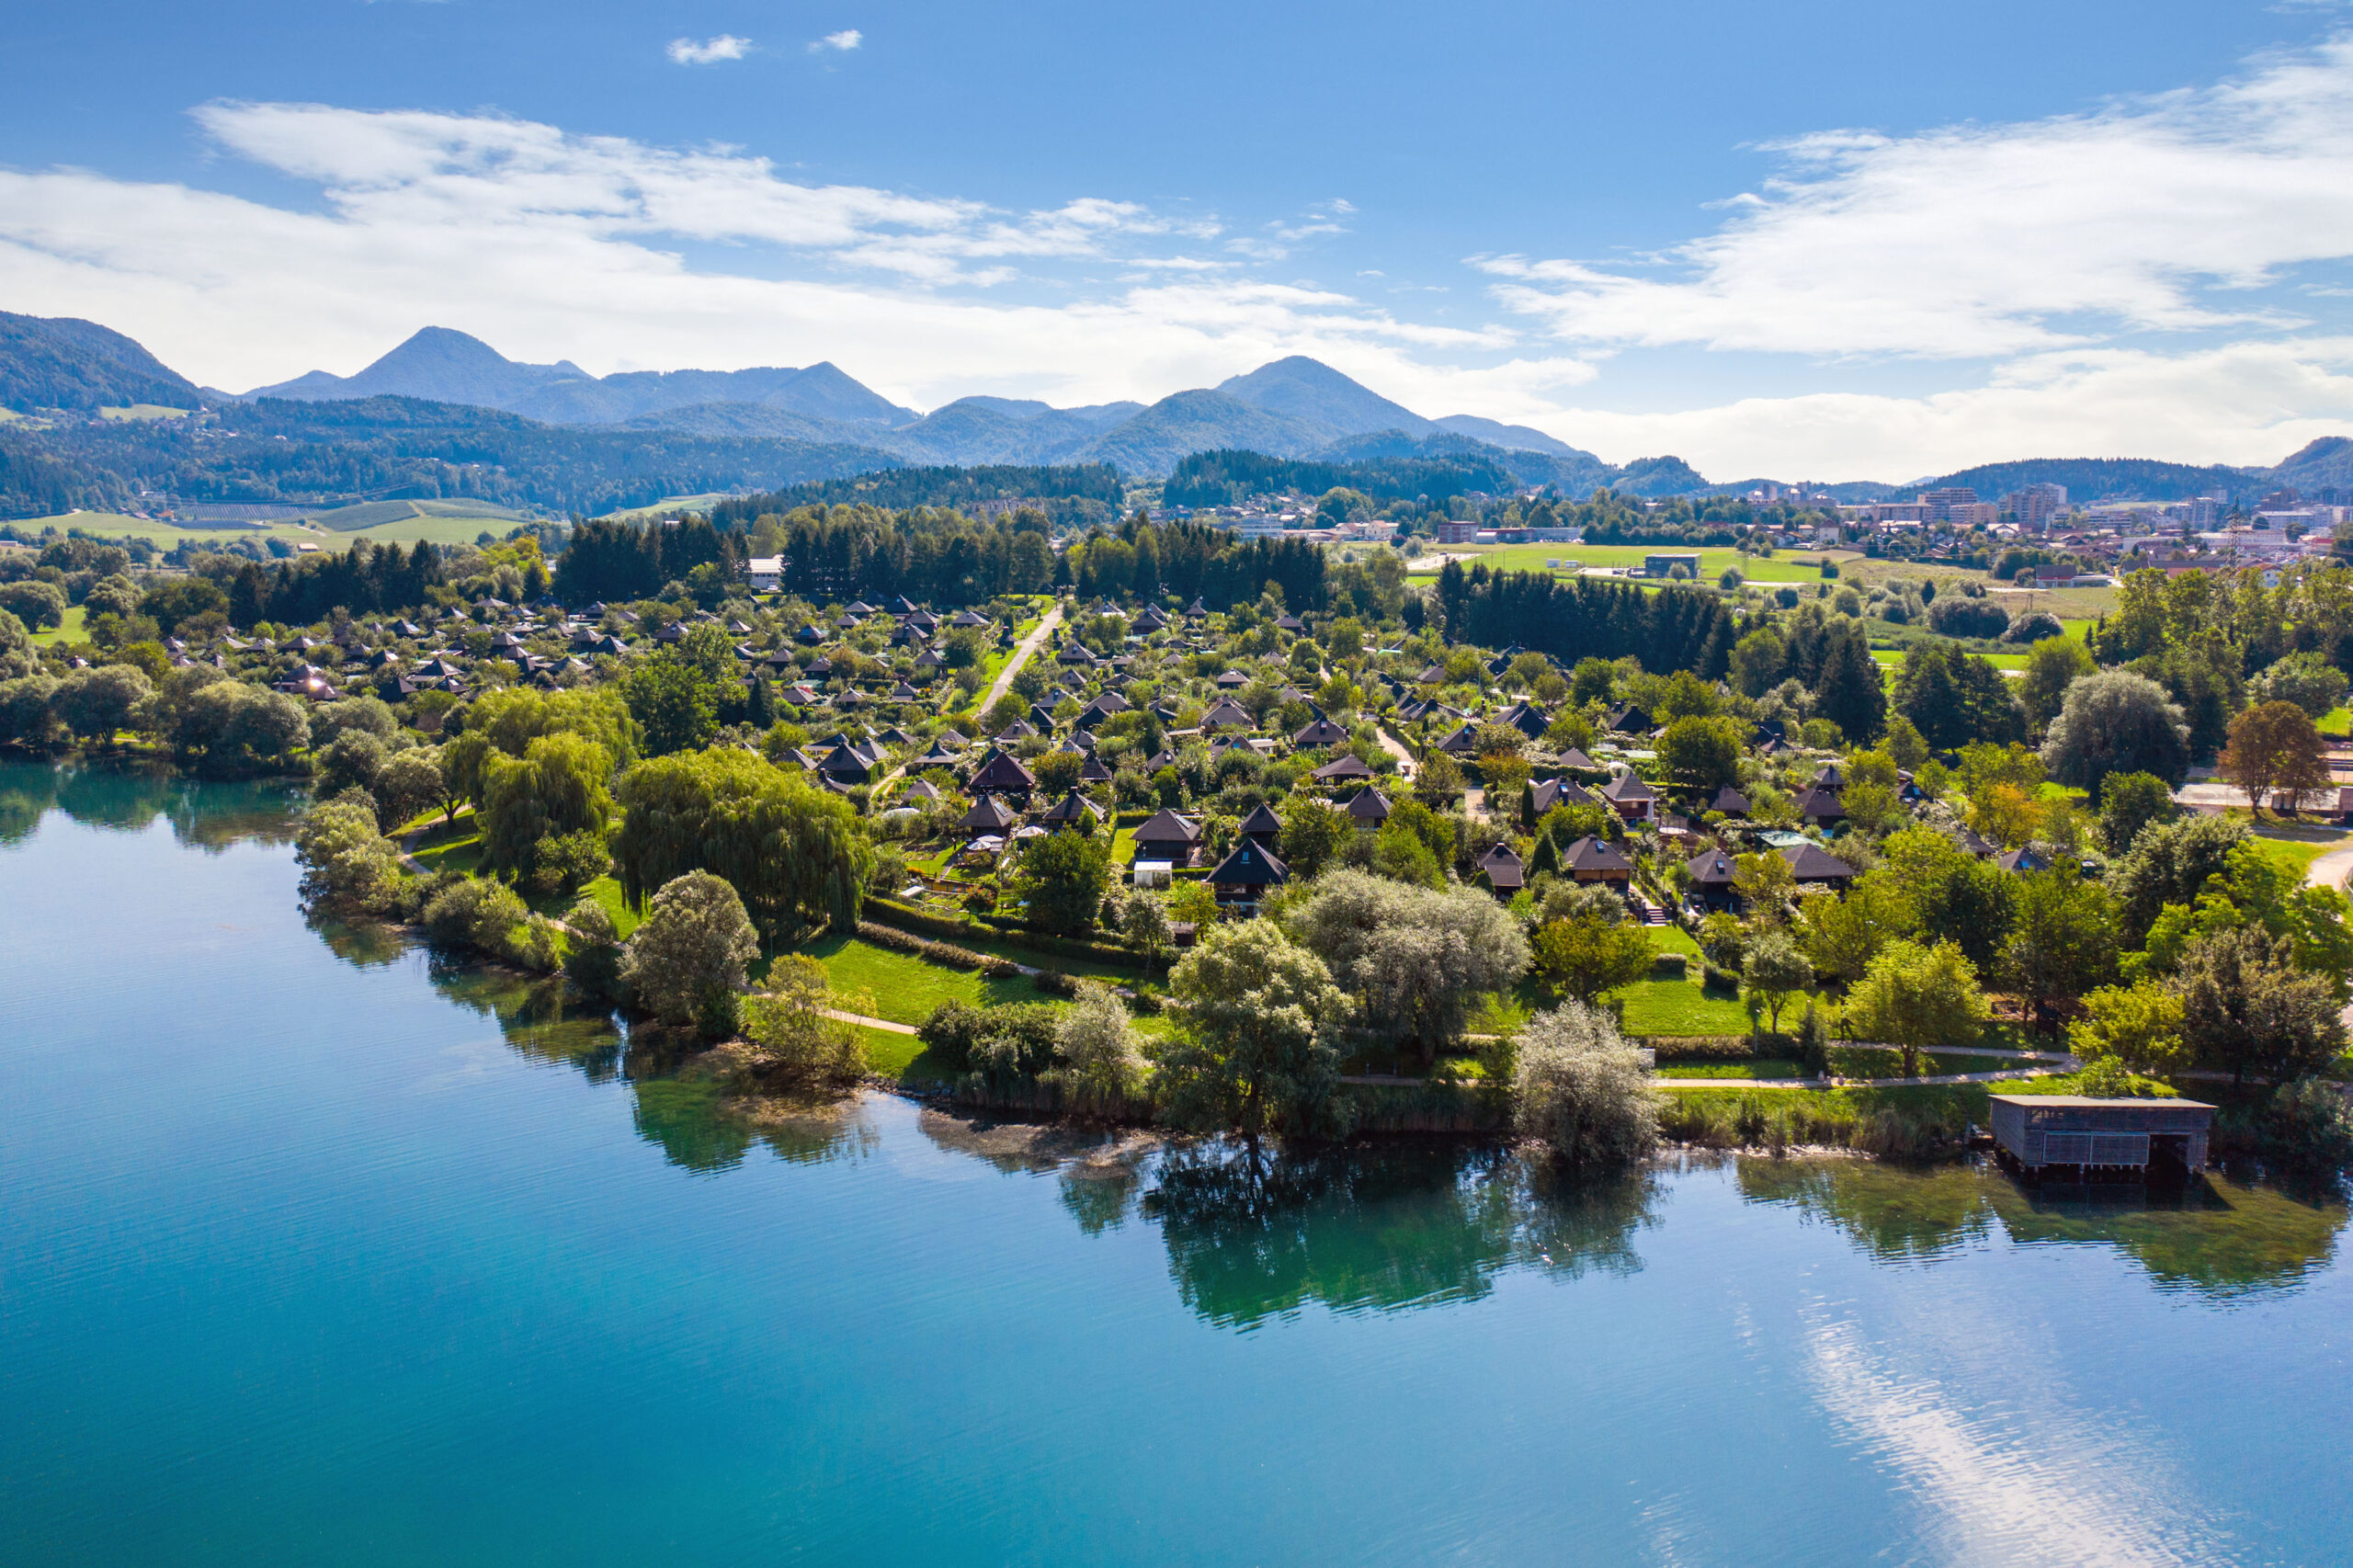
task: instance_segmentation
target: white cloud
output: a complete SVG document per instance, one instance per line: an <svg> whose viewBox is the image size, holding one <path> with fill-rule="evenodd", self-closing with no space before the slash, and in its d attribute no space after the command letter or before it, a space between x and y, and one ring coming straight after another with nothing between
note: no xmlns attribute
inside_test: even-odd
<svg viewBox="0 0 2353 1568"><path fill-rule="evenodd" d="M1564 439L1617 460L1672 451L1719 482L1755 477L1907 481L1991 460L2033 457L2153 457L2182 461L2269 465L2317 436L2353 434L2353 337L2240 343L2177 356L2122 349L2075 349L2026 358L2004 366L1984 385L1915 397L1836 392L1748 400L1657 414L1575 409L1529 420Z"/></svg>
<svg viewBox="0 0 2353 1568"><path fill-rule="evenodd" d="M809 52L816 53L830 50L846 52L858 49L862 43L862 34L858 29L851 28L834 32L809 43L807 47Z"/></svg>
<svg viewBox="0 0 2353 1568"><path fill-rule="evenodd" d="M1507 351L1511 335L1407 322L1342 294L1223 276L1223 267L1151 252L1220 233L1214 220L1092 197L1024 213L869 187L788 180L768 160L728 150L679 151L488 116L362 112L316 105L213 104L196 112L199 125L220 148L322 188L316 207L276 206L179 185L125 182L84 170L0 171L0 293L17 309L106 320L201 381L240 389L319 367L349 372L427 323L471 331L517 358L571 358L597 370L835 361L893 396L921 405L1018 381L1034 394L1071 403L1158 395L1211 382L1285 353L1309 353L1407 396L1459 374L1422 365L1421 355ZM1054 268L1110 263L1161 279L1091 291L1054 278ZM1007 284L1015 267L1045 269L1036 302L978 300L970 290Z"/></svg>
<svg viewBox="0 0 2353 1568"><path fill-rule="evenodd" d="M700 41L683 37L673 40L666 48L667 57L674 62L683 64L704 64L744 59L752 50L752 40L730 34L723 34Z"/></svg>
<svg viewBox="0 0 2353 1568"><path fill-rule="evenodd" d="M1977 358L2043 351L2127 331L2281 324L2245 295L2306 264L2353 256L2353 42L2342 37L2307 53L2260 59L2246 75L2217 86L2121 101L2098 112L2008 125L1961 125L1898 139L1859 131L1824 132L1775 146L1786 165L1762 190L1735 197L1722 228L1634 267L1506 256L1472 258L1497 278L1496 297L1570 341L1863 355Z"/></svg>

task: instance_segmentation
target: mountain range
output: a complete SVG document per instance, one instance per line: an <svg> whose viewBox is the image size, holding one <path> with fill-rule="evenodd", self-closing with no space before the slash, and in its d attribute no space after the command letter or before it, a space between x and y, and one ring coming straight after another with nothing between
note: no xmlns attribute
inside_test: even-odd
<svg viewBox="0 0 2353 1568"><path fill-rule="evenodd" d="M1664 455L1615 465L1538 430L1466 415L1426 418L1309 357L1286 357L1210 387L1177 392L1148 405L1129 401L1059 409L1041 402L974 394L921 415L875 392L831 363L727 370L630 371L597 378L567 360L545 365L512 361L481 340L453 329L427 326L353 376L319 371L240 394L196 386L131 339L91 322L0 313L0 408L88 410L139 403L188 409L268 400L327 404L393 398L505 412L545 426L717 443L711 449L767 451L756 467L770 474L805 456L813 472L836 473L854 452L868 452L874 466L1108 463L1133 478L1162 479L1190 454L1224 449L1341 463L1390 458L1489 457L1524 484L1550 484L1579 495L1602 485L1649 497L1748 488L1761 480L1715 486L1680 459ZM1831 487L1842 501L1873 499L1926 485L1964 483L1990 495L2041 480L2063 483L2080 500L2120 494L2158 500L2268 485L2353 489L2353 439L2323 437L2272 469L2185 465L2138 460L2034 460L1992 465L1899 486L1861 481Z"/></svg>
<svg viewBox="0 0 2353 1568"><path fill-rule="evenodd" d="M1415 437L1457 436L1505 449L1536 452L1564 460L1583 477L1606 475L1611 466L1537 430L1465 415L1427 419L1310 358L1288 357L1210 388L1179 392L1151 405L1124 402L1071 408L987 395L964 397L925 415L892 403L830 364L730 371L622 372L596 378L567 360L543 366L511 361L480 340L448 328L426 327L350 378L320 371L237 395L320 401L393 395L494 408L552 424L603 425L871 446L912 462L968 465L1110 461L1132 475L1159 476L1191 451L1238 447L1286 457L1319 454L1348 437L1392 432Z"/></svg>

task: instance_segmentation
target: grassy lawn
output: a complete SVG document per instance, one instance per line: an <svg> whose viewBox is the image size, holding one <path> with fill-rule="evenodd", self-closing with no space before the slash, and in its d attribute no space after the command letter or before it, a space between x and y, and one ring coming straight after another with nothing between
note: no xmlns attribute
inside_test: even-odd
<svg viewBox="0 0 2353 1568"><path fill-rule="evenodd" d="M908 1069L926 1052L923 1042L915 1036L899 1034L861 1025L850 1025L864 1043L872 1072L895 1078L908 1075ZM940 1076L938 1072L915 1074L920 1077Z"/></svg>
<svg viewBox="0 0 2353 1568"><path fill-rule="evenodd" d="M1624 1003L1623 1029L1628 1036L1714 1036L1747 1034L1750 1024L1745 1005L1735 998L1705 993L1696 980L1644 980L1611 994Z"/></svg>
<svg viewBox="0 0 2353 1568"><path fill-rule="evenodd" d="M1025 979L990 980L978 971L948 968L851 937L829 936L798 949L824 966L833 989L839 993L868 992L873 999L874 1016L894 1022L920 1026L940 1004L953 1000L978 1006L1012 1003L1060 1001ZM756 967L756 973L765 972L764 965Z"/></svg>
<svg viewBox="0 0 2353 1568"><path fill-rule="evenodd" d="M375 543L400 542L404 545L424 538L438 544L472 543L485 528L500 538L517 524L512 517L462 516L432 513L354 529L312 528L290 521L195 527L117 514L80 512L17 521L18 529L31 533L53 525L62 533L75 528L95 538L112 540L143 537L165 551L188 540L217 548L237 539L314 544L322 552L347 550L353 540L364 538Z"/></svg>
<svg viewBox="0 0 2353 1568"><path fill-rule="evenodd" d="M1797 1062L1783 1059L1758 1059L1750 1061L1663 1063L1656 1070L1659 1078L1689 1081L1697 1080L1751 1079L1762 1080L1793 1079L1802 1076Z"/></svg>
<svg viewBox="0 0 2353 1568"><path fill-rule="evenodd" d="M466 813L451 824L438 824L426 830L417 840L412 855L428 871L449 870L471 875L479 871L482 865L482 846L479 829L471 813Z"/></svg>
<svg viewBox="0 0 2353 1568"><path fill-rule="evenodd" d="M2339 706L2322 717L2317 722L2317 726L2325 735L2341 739L2353 733L2353 708Z"/></svg>
<svg viewBox="0 0 2353 1568"><path fill-rule="evenodd" d="M607 912L613 921L617 937L625 939L643 920L642 913L629 908L625 899L623 886L617 878L607 876L593 881L581 890L581 895L594 898ZM571 901L559 898L550 902L568 905Z"/></svg>
<svg viewBox="0 0 2353 1568"><path fill-rule="evenodd" d="M2353 843L2353 837L2336 826L2286 823L2267 819L2251 822L2255 843L2261 852L2291 869L2300 879L2305 876L2313 861L2327 851Z"/></svg>
<svg viewBox="0 0 2353 1568"><path fill-rule="evenodd" d="M1548 561L1576 563L1577 568L1642 566L1650 553L1693 553L1681 546L1589 545L1575 543L1539 543L1506 545L1448 545L1443 551L1450 555L1475 555L1493 570L1544 571ZM1740 552L1726 546L1698 549L1701 561L1700 581L1712 585L1727 567L1737 567L1748 581L1761 584L1810 583L1821 580L1817 554L1741 557ZM1435 576L1435 573L1417 573L1418 576Z"/></svg>
<svg viewBox="0 0 2353 1568"><path fill-rule="evenodd" d="M63 624L59 628L31 632L31 642L37 645L47 645L61 642L77 642L86 640L86 609L81 606L69 606L65 610Z"/></svg>

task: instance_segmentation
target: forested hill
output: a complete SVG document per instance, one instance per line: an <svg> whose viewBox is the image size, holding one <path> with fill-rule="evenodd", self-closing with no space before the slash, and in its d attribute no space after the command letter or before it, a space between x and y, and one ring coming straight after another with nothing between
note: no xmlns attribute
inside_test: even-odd
<svg viewBox="0 0 2353 1568"><path fill-rule="evenodd" d="M1218 449L1182 458L1162 489L1168 505L1199 507L1235 505L1253 494L1292 491L1315 495L1337 487L1353 488L1378 501L1427 497L1440 499L1471 493L1508 494L1518 489L1518 478L1500 460L1502 454L1456 453L1439 457L1378 457L1347 462L1278 458L1249 450Z"/></svg>
<svg viewBox="0 0 2353 1568"><path fill-rule="evenodd" d="M1552 485L1565 495L1581 496L1606 486L1626 494L1661 496L1704 489L1703 478L1677 457L1641 459L1622 466L1607 464L1586 453L1508 450L1452 434L1416 437L1391 430L1339 442L1312 458L1286 459L1249 450L1223 449L1197 453L1179 460L1163 488L1164 498L1170 504L1197 507L1236 504L1252 494L1292 491L1313 495L1338 487L1354 488L1377 502L1426 496L1434 501L1468 494L1508 494L1527 486Z"/></svg>
<svg viewBox="0 0 2353 1568"><path fill-rule="evenodd" d="M2244 495L2267 483L2267 471L2215 466L2200 467L2147 460L2121 459L2042 459L1982 465L1897 489L1901 494L1926 488L1966 486L1989 500L2030 484L2047 483L2064 485L2072 502L2090 502L2107 498L2165 501L2188 500L2211 491Z"/></svg>
<svg viewBox="0 0 2353 1568"><path fill-rule="evenodd" d="M191 409L200 405L200 394L194 385L159 362L135 341L91 322L72 318L43 318L0 312L0 407L22 413L45 408L81 410L144 404Z"/></svg>
<svg viewBox="0 0 2353 1568"><path fill-rule="evenodd" d="M1106 509L1118 507L1123 494L1120 472L1108 463L1040 466L1025 465L940 466L896 469L820 481L733 498L720 504L714 515L721 520L746 523L764 514L785 514L803 506L860 504L898 511L925 506L971 510L982 502L1000 500L1084 501Z"/></svg>
<svg viewBox="0 0 2353 1568"><path fill-rule="evenodd" d="M649 504L669 495L782 486L884 470L899 460L873 448L762 437L706 437L671 430L550 426L496 410L397 397L335 402L260 399L184 419L69 425L0 437L14 451L0 468L0 516L41 516L74 506L104 506L143 488L195 502L254 501L332 506L361 499L477 498L512 506L591 514Z"/></svg>

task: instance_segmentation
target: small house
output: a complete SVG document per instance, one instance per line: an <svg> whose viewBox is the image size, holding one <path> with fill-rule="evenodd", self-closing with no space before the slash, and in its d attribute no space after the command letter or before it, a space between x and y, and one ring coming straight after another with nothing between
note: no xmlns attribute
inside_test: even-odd
<svg viewBox="0 0 2353 1568"><path fill-rule="evenodd" d="M1525 869L1520 858L1506 845L1497 844L1477 861L1478 871L1486 876L1490 887L1498 897L1507 900L1525 886Z"/></svg>
<svg viewBox="0 0 2353 1568"><path fill-rule="evenodd" d="M1236 906L1253 914L1268 889L1288 881L1288 865L1258 839L1245 838L1210 873L1209 881L1221 905Z"/></svg>
<svg viewBox="0 0 2353 1568"><path fill-rule="evenodd" d="M1203 838L1199 824L1171 809L1163 809L1137 827L1132 835L1135 859L1165 860L1180 867L1191 866Z"/></svg>
<svg viewBox="0 0 2353 1568"><path fill-rule="evenodd" d="M1655 812L1657 795L1653 790L1630 769L1617 776L1602 788L1600 793L1604 801L1617 811L1621 818L1630 822L1649 821Z"/></svg>
<svg viewBox="0 0 2353 1568"><path fill-rule="evenodd" d="M1779 851L1791 867L1793 880L1798 886L1822 886L1842 892L1857 875L1850 867L1811 841L1784 846Z"/></svg>
<svg viewBox="0 0 2353 1568"><path fill-rule="evenodd" d="M1720 849L1704 851L1686 863L1693 898L1704 907L1712 911L1730 910L1735 902L1734 887L1735 861L1732 855Z"/></svg>
<svg viewBox="0 0 2353 1568"><path fill-rule="evenodd" d="M1577 881L1608 883L1622 888L1631 885L1633 870L1632 863L1623 853L1597 835L1587 835L1578 839L1561 854L1562 873Z"/></svg>
<svg viewBox="0 0 2353 1568"><path fill-rule="evenodd" d="M1375 787L1368 786L1353 796L1343 809L1360 830L1369 831L1376 830L1384 823L1391 811L1390 803Z"/></svg>

